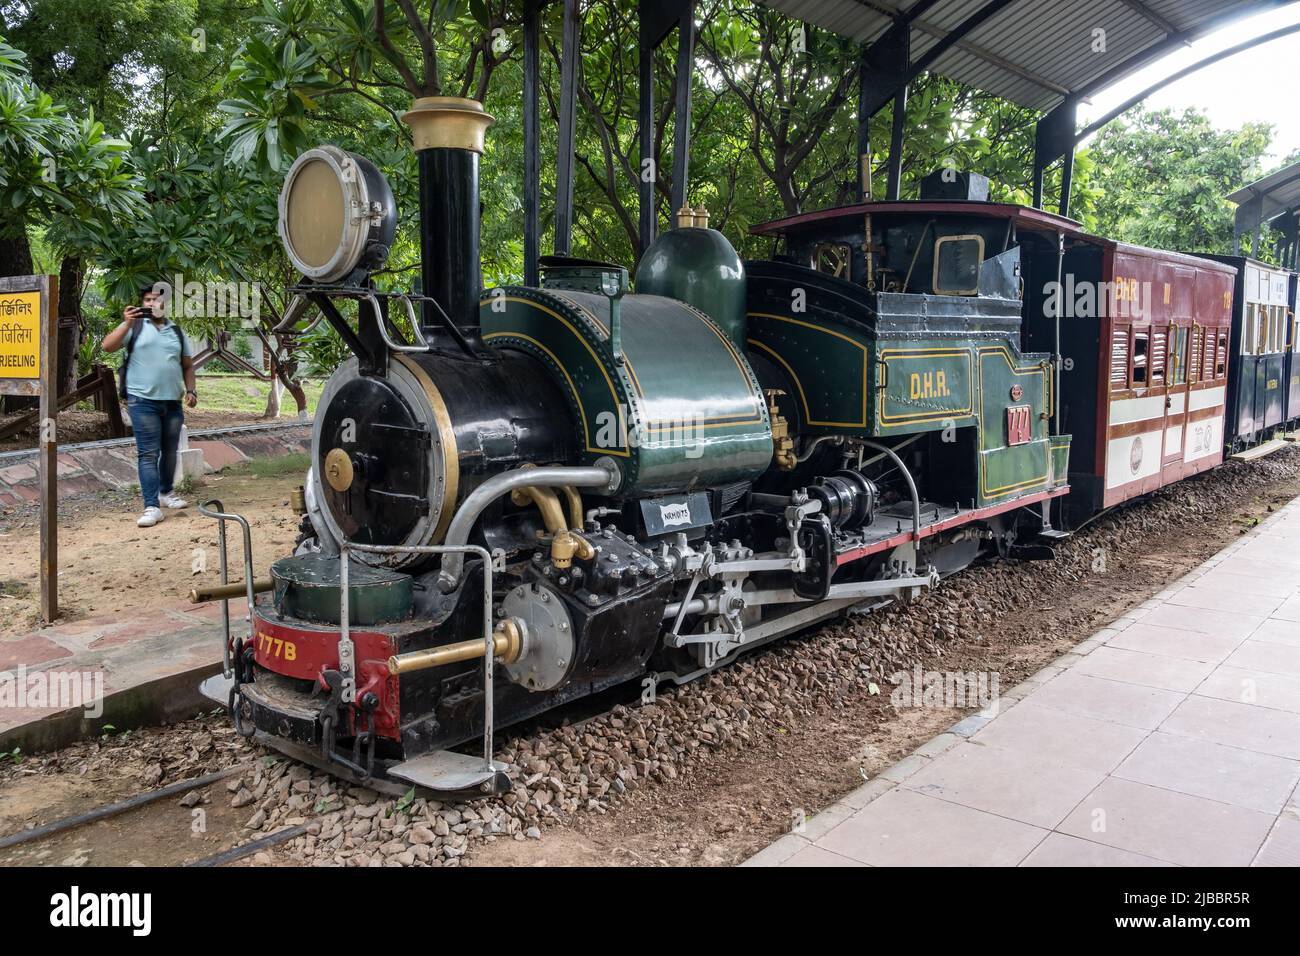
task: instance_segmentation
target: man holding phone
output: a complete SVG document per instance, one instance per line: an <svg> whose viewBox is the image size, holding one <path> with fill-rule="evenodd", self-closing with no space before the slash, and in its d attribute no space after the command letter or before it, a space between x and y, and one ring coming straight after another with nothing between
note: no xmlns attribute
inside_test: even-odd
<svg viewBox="0 0 1300 956"><path fill-rule="evenodd" d="M141 304L123 309L124 321L104 338L102 346L106 353L125 348L126 352L119 374L122 392L127 401L137 447L139 480L145 508L136 525L149 528L166 518L162 508L180 509L188 503L173 493L179 438L183 421L182 398L191 409L198 403L191 350L182 330L166 316L166 303L157 285L141 289Z"/></svg>

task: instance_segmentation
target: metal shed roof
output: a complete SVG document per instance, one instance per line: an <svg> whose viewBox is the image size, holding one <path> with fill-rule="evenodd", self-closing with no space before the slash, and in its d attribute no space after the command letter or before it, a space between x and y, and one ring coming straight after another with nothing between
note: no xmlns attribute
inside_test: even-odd
<svg viewBox="0 0 1300 956"><path fill-rule="evenodd" d="M1241 232L1253 230L1256 225L1267 222L1279 215L1300 206L1300 162L1281 169L1234 192L1226 197L1230 201L1239 205L1249 216L1250 222L1239 221Z"/></svg>
<svg viewBox="0 0 1300 956"><path fill-rule="evenodd" d="M1013 0L939 54L928 69L1033 109L1050 110L1071 93L1086 97L1143 67L1153 60L1239 17L1286 5L1291 0ZM760 0L764 5L806 22L867 44L878 39L895 23L910 20L910 43L913 63L989 5L990 0Z"/></svg>

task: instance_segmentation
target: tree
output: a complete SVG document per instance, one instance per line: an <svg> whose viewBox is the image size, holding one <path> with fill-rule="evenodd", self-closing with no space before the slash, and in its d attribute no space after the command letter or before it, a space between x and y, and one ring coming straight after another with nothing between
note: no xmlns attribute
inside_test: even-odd
<svg viewBox="0 0 1300 956"><path fill-rule="evenodd" d="M198 0L58 0L26 0L0 5L0 32L26 53L33 81L77 113L93 113L115 128L139 106L140 94L163 64L178 64L187 61L192 42L191 30L201 9Z"/></svg>
<svg viewBox="0 0 1300 956"><path fill-rule="evenodd" d="M765 7L734 8L729 16L705 15L699 47L731 93L743 104L749 127L748 146L762 172L773 185L786 215L798 213L823 184L844 178L842 168L829 162L810 163L824 138L833 139L856 130L844 114L846 105L855 100L858 83L858 45L825 31L812 31Z"/></svg>
<svg viewBox="0 0 1300 956"><path fill-rule="evenodd" d="M226 117L221 136L229 140L229 159L238 163L253 161L278 171L308 144L307 123L328 98L344 96L365 101L383 112L405 136L399 117L413 98L451 94L484 100L493 71L511 55L497 40L511 18L509 0L428 0L423 11L414 0L374 0L369 5L352 0L322 7L313 0L262 0L262 14L252 19L262 30L242 45L228 75L234 94L219 105Z"/></svg>
<svg viewBox="0 0 1300 956"><path fill-rule="evenodd" d="M132 148L140 156L148 207L122 230L119 243L99 256L108 297L128 301L140 286L162 281L172 283L174 317L195 337L214 341L224 332L242 331L244 320L253 320L252 331L263 343L273 377L267 412L269 418L279 414L279 387L287 388L296 400L300 415L306 411L306 397L297 374L298 363L290 342L273 331L282 316L293 274L276 233L280 177L251 165L237 166L226 163L223 148L203 129L176 130L165 142L137 133ZM198 282L205 291L202 304L186 293L185 286ZM221 289L221 309L209 309L206 292ZM236 297L226 295L231 283L244 283ZM234 304L255 306L255 314L243 314Z"/></svg>
<svg viewBox="0 0 1300 956"><path fill-rule="evenodd" d="M33 272L29 229L39 226L62 256L58 310L60 319L59 392L68 391L76 377L80 334L80 297L83 281L82 258L112 244L116 225L139 211L142 195L139 181L129 162L127 142L108 136L92 113L78 121L33 82L26 68L26 56L0 39L0 208L11 211L0 235L0 275L19 275Z"/></svg>
<svg viewBox="0 0 1300 956"><path fill-rule="evenodd" d="M1273 133L1268 124L1247 123L1235 130L1216 130L1205 113L1192 108L1179 113L1168 109L1154 112L1138 107L1127 117L1105 128L1086 152L1096 169L1097 185L1105 195L1085 221L1088 226L1103 235L1143 245L1190 252L1232 253L1234 207L1224 197L1258 176Z"/></svg>

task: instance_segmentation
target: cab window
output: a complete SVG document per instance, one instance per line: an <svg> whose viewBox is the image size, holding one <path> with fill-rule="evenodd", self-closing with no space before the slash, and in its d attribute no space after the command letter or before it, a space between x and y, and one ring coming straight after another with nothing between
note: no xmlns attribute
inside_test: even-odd
<svg viewBox="0 0 1300 956"><path fill-rule="evenodd" d="M939 238L935 243L933 287L936 294L949 295L977 295L979 288L979 274L984 255L984 239L980 236L964 235Z"/></svg>

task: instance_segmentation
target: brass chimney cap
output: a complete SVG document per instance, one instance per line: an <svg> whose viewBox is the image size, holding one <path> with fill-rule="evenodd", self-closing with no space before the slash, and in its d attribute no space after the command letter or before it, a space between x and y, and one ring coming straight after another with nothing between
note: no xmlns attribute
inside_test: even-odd
<svg viewBox="0 0 1300 956"><path fill-rule="evenodd" d="M462 97L418 97L402 118L412 129L414 150L418 151L435 148L463 149L483 154L486 130L495 123L495 118L486 112L480 102Z"/></svg>

